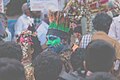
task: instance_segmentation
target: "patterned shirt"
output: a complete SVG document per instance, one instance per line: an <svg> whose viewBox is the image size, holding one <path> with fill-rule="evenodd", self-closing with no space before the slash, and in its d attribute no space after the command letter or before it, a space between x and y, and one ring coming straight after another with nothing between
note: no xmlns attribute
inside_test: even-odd
<svg viewBox="0 0 120 80"><path fill-rule="evenodd" d="M80 44L80 48L86 48L89 43L90 41L91 43L92 38L92 34L87 34L83 36Z"/></svg>

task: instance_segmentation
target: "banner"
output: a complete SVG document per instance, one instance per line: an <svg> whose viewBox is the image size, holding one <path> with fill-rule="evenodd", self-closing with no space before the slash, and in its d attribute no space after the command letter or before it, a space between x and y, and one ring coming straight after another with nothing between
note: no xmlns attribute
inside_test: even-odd
<svg viewBox="0 0 120 80"><path fill-rule="evenodd" d="M47 10L58 11L59 10L59 6L58 3L59 5L58 0L30 0L30 7L31 11L42 11Z"/></svg>
<svg viewBox="0 0 120 80"><path fill-rule="evenodd" d="M3 0L0 0L0 12L3 13L4 13L4 9Z"/></svg>

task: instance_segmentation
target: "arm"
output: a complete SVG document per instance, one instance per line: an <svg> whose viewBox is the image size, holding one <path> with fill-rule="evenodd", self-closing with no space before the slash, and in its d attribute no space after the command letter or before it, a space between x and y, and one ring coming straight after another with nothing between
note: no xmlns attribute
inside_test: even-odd
<svg viewBox="0 0 120 80"><path fill-rule="evenodd" d="M41 43L40 46L41 44L41 46L45 44L47 40L46 38L46 34L42 33L43 34L38 34L38 38Z"/></svg>

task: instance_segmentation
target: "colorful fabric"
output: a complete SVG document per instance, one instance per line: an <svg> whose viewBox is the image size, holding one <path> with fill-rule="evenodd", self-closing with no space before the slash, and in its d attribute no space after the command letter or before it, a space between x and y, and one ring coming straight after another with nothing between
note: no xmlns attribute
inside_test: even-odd
<svg viewBox="0 0 120 80"><path fill-rule="evenodd" d="M51 22L53 23L50 23L49 29L55 29L63 31L68 33L70 31L69 27L64 25L65 24L56 24L56 22Z"/></svg>

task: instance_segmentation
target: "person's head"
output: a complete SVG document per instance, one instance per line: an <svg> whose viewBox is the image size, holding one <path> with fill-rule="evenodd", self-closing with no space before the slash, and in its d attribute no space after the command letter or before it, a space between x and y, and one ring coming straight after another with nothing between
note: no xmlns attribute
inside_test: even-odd
<svg viewBox="0 0 120 80"><path fill-rule="evenodd" d="M27 3L24 3L22 6L22 12L28 16L31 16L30 9Z"/></svg>
<svg viewBox="0 0 120 80"><path fill-rule="evenodd" d="M1 24L3 27L7 27L8 26L7 21L7 17L4 13L0 13L0 20Z"/></svg>
<svg viewBox="0 0 120 80"><path fill-rule="evenodd" d="M14 42L9 41L7 42L0 42L0 58L5 58L3 57L16 59L20 61L21 61L22 57L22 50L20 45Z"/></svg>
<svg viewBox="0 0 120 80"><path fill-rule="evenodd" d="M107 33L108 34L109 29L112 22L112 18L106 13L98 13L95 17L92 22L93 22L93 26L95 30L99 31L103 31Z"/></svg>
<svg viewBox="0 0 120 80"><path fill-rule="evenodd" d="M42 14L42 12L40 11L31 11L33 19L34 18L40 18Z"/></svg>
<svg viewBox="0 0 120 80"><path fill-rule="evenodd" d="M40 42L37 37L37 34L34 32L29 31L31 30L27 30L22 32L17 40L17 42L21 45L23 54L23 59L34 59L42 50L40 43Z"/></svg>
<svg viewBox="0 0 120 80"><path fill-rule="evenodd" d="M80 27L75 27L73 33L74 31L74 35L79 38L80 38L82 33L81 32Z"/></svg>
<svg viewBox="0 0 120 80"><path fill-rule="evenodd" d="M3 40L1 39L7 37L7 33L6 33L5 29L8 25L7 22L7 18L5 14L4 13L0 13L0 39Z"/></svg>
<svg viewBox="0 0 120 80"><path fill-rule="evenodd" d="M85 69L84 68L83 64L85 55L85 49L79 48L74 51L76 52L73 52L70 59L72 66L74 70L75 71L76 71L81 68L81 69Z"/></svg>
<svg viewBox="0 0 120 80"><path fill-rule="evenodd" d="M85 80L117 80L112 74L105 72L95 72L97 73L93 73L91 76L87 77L87 79Z"/></svg>
<svg viewBox="0 0 120 80"><path fill-rule="evenodd" d="M61 74L62 66L62 62L60 56L56 53L50 51L46 51L44 52L43 52L37 56L33 63L34 67L34 71L35 79L38 80L57 80L59 76L60 72Z"/></svg>
<svg viewBox="0 0 120 80"><path fill-rule="evenodd" d="M14 59L2 58L0 58L0 80L26 80L25 77L25 73L23 65L18 61Z"/></svg>
<svg viewBox="0 0 120 80"><path fill-rule="evenodd" d="M112 45L107 42L103 40L94 40L88 44L86 51L85 60L85 64L88 71L95 72L110 72L113 66L113 64L115 56L115 50Z"/></svg>

